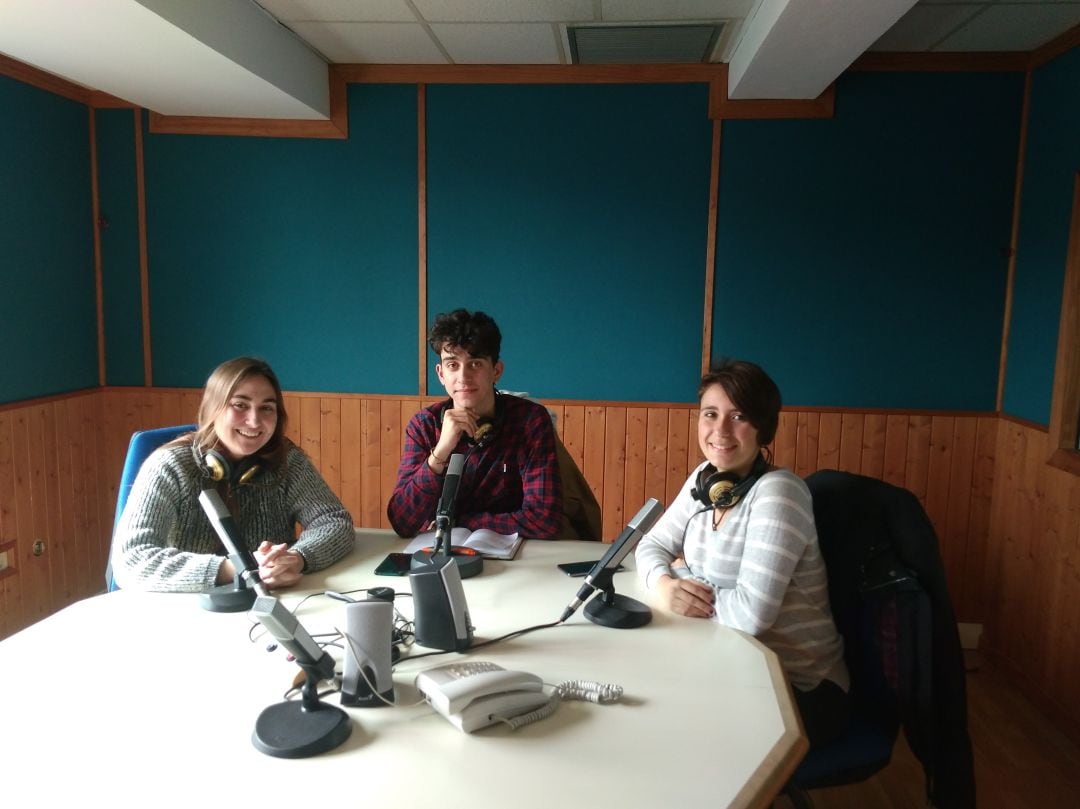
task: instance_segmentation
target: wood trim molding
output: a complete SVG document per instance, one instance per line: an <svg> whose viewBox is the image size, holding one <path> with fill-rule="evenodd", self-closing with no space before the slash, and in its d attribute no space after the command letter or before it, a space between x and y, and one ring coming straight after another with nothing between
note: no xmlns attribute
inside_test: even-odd
<svg viewBox="0 0 1080 809"><path fill-rule="evenodd" d="M91 184L93 251L94 258L95 306L97 333L98 380L99 387L106 385L106 348L104 318L104 304L99 187L99 170L96 145L96 110L92 107L87 107L88 118Z"/></svg>
<svg viewBox="0 0 1080 809"><path fill-rule="evenodd" d="M701 367L703 377L707 372L711 363L712 324L716 262L716 239L718 216L718 191L720 168L722 132L722 121L714 119L712 132L710 180L707 231L706 258L704 293L703 330L701 356L702 360Z"/></svg>
<svg viewBox="0 0 1080 809"><path fill-rule="evenodd" d="M1080 475L1080 452L1077 448L1078 419L1080 419L1080 171L1074 174L1074 187L1057 348L1049 430L1050 464Z"/></svg>
<svg viewBox="0 0 1080 809"><path fill-rule="evenodd" d="M1036 68L1080 45L1080 23L1047 44L1031 52L1029 62L1031 69Z"/></svg>
<svg viewBox="0 0 1080 809"><path fill-rule="evenodd" d="M98 393L108 388L96 387L72 390L64 393L7 402L0 402L0 412L14 410L22 408L47 404L78 398Z"/></svg>
<svg viewBox="0 0 1080 809"><path fill-rule="evenodd" d="M1001 340L999 355L999 369L996 399L996 410L1000 412L1003 408L1004 393L1007 368L1008 341L1011 333L1011 321L1020 221L1022 195L1032 82L1032 70L1026 70L1025 75L1014 186L1014 194L1004 306Z"/></svg>
<svg viewBox="0 0 1080 809"><path fill-rule="evenodd" d="M1026 428L1044 433L1048 433L1048 427L1024 418L1007 413L1002 413L997 414L1002 420L1022 426Z"/></svg>
<svg viewBox="0 0 1080 809"><path fill-rule="evenodd" d="M330 120L223 118L196 116L170 116L150 111L150 133L155 134L171 134L282 137L329 139L348 139L347 85L343 75L334 65L328 70L330 110Z"/></svg>
<svg viewBox="0 0 1080 809"><path fill-rule="evenodd" d="M0 75L4 75L22 82L80 103L89 104L91 92L87 89L52 74L26 64L0 53Z"/></svg>
<svg viewBox="0 0 1080 809"><path fill-rule="evenodd" d="M419 396L427 395L426 351L427 319L427 186L426 163L426 85L420 83L417 88L418 186L418 389Z"/></svg>
<svg viewBox="0 0 1080 809"><path fill-rule="evenodd" d="M754 119L828 119L833 117L835 106L835 82L826 88L818 98L805 100L791 99L731 100L728 96L726 75L723 80L717 80L711 83L709 112L710 118L739 120Z"/></svg>
<svg viewBox="0 0 1080 809"><path fill-rule="evenodd" d="M1026 52L995 52L973 53L935 52L868 52L857 58L848 70L855 71L910 72L1019 72L1027 69L1030 55Z"/></svg>
<svg viewBox="0 0 1080 809"><path fill-rule="evenodd" d="M152 386L153 380L150 317L150 301L147 234L146 223L146 202L142 119L142 109L133 109L137 203L141 311L142 323L142 339L144 374L144 384L148 387Z"/></svg>
<svg viewBox="0 0 1080 809"><path fill-rule="evenodd" d="M121 108L135 108L139 105L132 103L98 90L92 90L89 95L89 103L96 109Z"/></svg>

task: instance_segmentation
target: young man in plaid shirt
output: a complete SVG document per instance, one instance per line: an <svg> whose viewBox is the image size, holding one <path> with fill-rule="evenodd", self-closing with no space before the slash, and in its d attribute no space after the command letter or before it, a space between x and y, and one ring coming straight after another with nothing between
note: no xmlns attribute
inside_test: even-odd
<svg viewBox="0 0 1080 809"><path fill-rule="evenodd" d="M417 412L408 425L395 489L386 508L391 525L400 536L410 537L429 528L434 519L451 453L465 454L466 462L456 500L455 524L474 530L480 528L537 539L556 538L563 509L552 418L544 407L524 398L499 393L494 387L504 371L499 355L502 335L490 315L460 309L437 316L429 334L429 345L440 358L435 370L450 399Z"/></svg>

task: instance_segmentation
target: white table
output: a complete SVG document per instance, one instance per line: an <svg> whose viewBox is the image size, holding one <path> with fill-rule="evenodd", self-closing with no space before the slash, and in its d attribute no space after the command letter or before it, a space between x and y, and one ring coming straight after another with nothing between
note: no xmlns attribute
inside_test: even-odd
<svg viewBox="0 0 1080 809"><path fill-rule="evenodd" d="M7 806L190 806L303 805L314 800L331 807L559 807L767 806L806 750L795 710L775 656L751 637L706 621L681 618L654 608L653 623L633 631L598 627L578 612L565 624L493 645L468 656L539 674L552 685L572 678L617 683L626 690L617 706L565 701L552 717L516 731L497 725L466 736L419 701L411 682L421 669L462 658L454 653L397 664L394 677L398 708L347 709L355 724L350 738L336 750L313 758L290 760L263 755L249 741L255 720L264 708L281 700L297 670L255 623L256 642L249 641L250 615L210 613L199 608L197 596L119 592L83 600L0 642L0 795ZM463 582L478 641L558 618L581 584L557 571L555 563L598 558L607 547L595 543L527 541L512 562L486 561L483 573ZM302 591L277 594L291 608L307 593L386 585L407 592L408 578L375 577L371 571L387 552L405 545L385 531L359 531L355 553L331 569L305 578ZM319 595L301 605L296 615L311 634L344 627L344 604ZM615 575L616 592L648 601L633 571ZM411 598L398 598L398 609L411 616Z"/></svg>

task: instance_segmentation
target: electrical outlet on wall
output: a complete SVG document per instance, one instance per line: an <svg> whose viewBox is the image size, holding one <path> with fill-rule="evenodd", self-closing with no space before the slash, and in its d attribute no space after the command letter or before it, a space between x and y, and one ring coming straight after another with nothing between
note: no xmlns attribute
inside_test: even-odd
<svg viewBox="0 0 1080 809"><path fill-rule="evenodd" d="M14 541L10 541L0 543L0 577L16 574L15 562L16 564L16 547Z"/></svg>

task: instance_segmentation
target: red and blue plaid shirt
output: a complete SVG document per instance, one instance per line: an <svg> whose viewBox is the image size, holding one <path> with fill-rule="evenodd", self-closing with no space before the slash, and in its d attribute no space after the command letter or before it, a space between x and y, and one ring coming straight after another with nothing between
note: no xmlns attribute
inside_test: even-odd
<svg viewBox="0 0 1080 809"><path fill-rule="evenodd" d="M480 447L471 446L464 437L453 452L465 454L466 461L455 505L455 524L471 529L486 528L504 534L519 533L526 538L547 539L557 537L562 511L562 495L555 448L555 434L550 413L540 404L512 395L498 394L500 413L491 438ZM451 404L449 400L420 411L409 421L395 489L386 508L389 521L399 536L411 537L426 529L434 519L442 489L444 477L433 472L426 462L440 435L442 412Z"/></svg>

